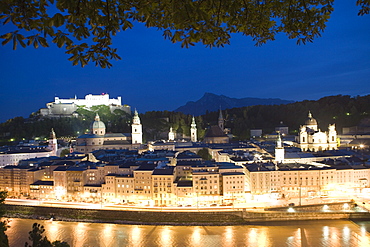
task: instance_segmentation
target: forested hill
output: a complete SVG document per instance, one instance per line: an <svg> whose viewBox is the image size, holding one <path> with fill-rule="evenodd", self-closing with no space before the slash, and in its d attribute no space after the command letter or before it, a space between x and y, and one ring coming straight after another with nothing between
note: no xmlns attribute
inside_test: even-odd
<svg viewBox="0 0 370 247"><path fill-rule="evenodd" d="M308 114L308 110L312 112L314 118L318 121L319 127L323 131L327 130L328 124L336 123L337 132L341 133L343 127L355 126L363 122L366 118L370 118L370 95L353 97L340 95L325 97L317 101L309 100L283 105L260 105L228 109L223 111L223 115L225 119L225 127L230 128L236 139L243 140L249 138L249 133L250 129L259 128L264 130L264 133L270 133L282 121L290 130L294 134L305 121ZM94 112L85 111L80 113L80 117L76 118L58 119L44 119L36 116L25 119L21 117L17 117L0 124L0 137L3 144L12 139L16 140L29 139L37 137L44 138L48 138L51 129L53 127L58 137L67 136L76 136L83 133L89 129L89 125L93 120ZM143 126L144 136L144 140L150 140L163 138L167 140L167 136L170 126L180 134L189 135L192 116L177 112L163 111L151 111L140 115ZM126 133L131 131L130 122L132 118L120 112L111 113L104 107L100 107L95 110L101 117L107 127L107 132L119 132ZM202 138L207 127L217 123L219 111L215 111L196 117L199 138Z"/></svg>
<svg viewBox="0 0 370 247"><path fill-rule="evenodd" d="M339 134L343 133L341 128L358 125L366 119L370 117L370 95L353 97L339 95L337 96L330 96L322 98L316 101L312 100L307 100L290 104L269 106L263 105L231 109L226 111L224 115L226 119L226 125L233 130L233 134L241 138L248 137L249 130L255 128L261 128L266 133L272 132L277 125L283 120L284 125L288 126L292 134L297 132L300 126L306 121L309 110L317 121L320 129L325 132L328 128L328 124L336 123L336 128ZM216 117L215 112L213 118Z"/></svg>

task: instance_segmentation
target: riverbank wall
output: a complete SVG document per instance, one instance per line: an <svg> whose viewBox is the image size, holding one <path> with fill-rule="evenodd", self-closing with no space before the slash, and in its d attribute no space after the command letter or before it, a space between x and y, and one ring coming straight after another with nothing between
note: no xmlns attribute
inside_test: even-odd
<svg viewBox="0 0 370 247"><path fill-rule="evenodd" d="M219 211L215 210L209 211L141 211L133 209L129 210L108 210L53 207L16 205L4 204L6 212L5 217L13 218L50 219L65 221L91 222L104 223L152 225L238 225L255 224L273 222L319 220L370 220L370 212L363 210L348 210L323 211L304 210L302 205L301 210L293 211L289 208L285 209L276 208L276 210L270 209L267 211L260 211L256 212L243 209L236 209L228 211ZM333 207L341 208L339 204ZM351 207L356 207L352 202Z"/></svg>

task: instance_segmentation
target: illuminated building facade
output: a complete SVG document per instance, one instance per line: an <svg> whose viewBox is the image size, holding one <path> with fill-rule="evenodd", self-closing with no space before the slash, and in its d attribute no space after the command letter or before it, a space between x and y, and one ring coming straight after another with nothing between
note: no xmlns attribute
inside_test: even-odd
<svg viewBox="0 0 370 247"><path fill-rule="evenodd" d="M87 154L96 150L105 149L105 150L112 149L135 149L139 148L142 143L142 126L137 112L135 109L135 114L133 118L132 133L106 133L106 127L104 123L100 119L99 115L97 113L95 119L90 126L90 133L81 135L77 138L75 147L74 148L75 151Z"/></svg>
<svg viewBox="0 0 370 247"><path fill-rule="evenodd" d="M314 152L326 150L333 150L337 149L337 133L335 128L335 124L329 124L328 131L322 132L318 127L317 120L313 118L311 112L309 112L308 117L305 124L300 126L299 134L297 137L297 143L298 147L300 147L302 151L312 151Z"/></svg>
<svg viewBox="0 0 370 247"><path fill-rule="evenodd" d="M117 99L110 99L109 94L105 94L97 95L87 94L84 99L79 99L75 96L74 98L66 99L62 99L58 97L55 97L54 101L46 104L47 108L40 108L40 115L46 117L68 117L77 116L76 110L80 107L83 107L89 109L93 106L104 105L109 106L112 113L116 108L130 114L131 112L130 106L126 105L122 105L121 97L117 97Z"/></svg>
<svg viewBox="0 0 370 247"><path fill-rule="evenodd" d="M31 145L25 146L5 147L0 150L0 167L11 165L18 165L19 161L23 160L46 157L56 156L58 152L58 148L56 136L54 131L52 128L50 135L49 146L36 146Z"/></svg>

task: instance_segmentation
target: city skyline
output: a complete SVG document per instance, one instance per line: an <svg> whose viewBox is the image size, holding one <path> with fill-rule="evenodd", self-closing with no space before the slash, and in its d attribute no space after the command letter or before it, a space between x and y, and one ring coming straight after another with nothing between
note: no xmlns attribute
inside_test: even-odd
<svg viewBox="0 0 370 247"><path fill-rule="evenodd" d="M370 54L370 35L366 30L370 23L369 16L357 16L358 8L354 3L344 3L336 2L333 13L322 36L315 39L313 43L297 46L295 40L289 40L283 35L278 35L276 40L256 48L250 38L234 34L230 45L223 48L209 49L199 44L188 49L181 49L179 45L163 39L161 32L138 25L131 30L122 32L114 38L113 45L117 47L122 60L112 61L113 69L102 69L90 64L84 68L72 65L64 51L55 47L34 49L30 48L13 51L11 45L1 46L0 50L4 58L1 63L2 83L0 103L3 107L0 123L17 116L25 117L43 107L57 96L62 98L83 97L87 94L109 93L111 97L122 96L122 103L129 105L141 112L152 110L173 110L189 101L197 101L205 92L209 92L234 98L252 97L265 98L278 98L299 101L307 99L315 100L325 96L342 94L354 96L368 94L370 90L370 62L368 58Z"/></svg>

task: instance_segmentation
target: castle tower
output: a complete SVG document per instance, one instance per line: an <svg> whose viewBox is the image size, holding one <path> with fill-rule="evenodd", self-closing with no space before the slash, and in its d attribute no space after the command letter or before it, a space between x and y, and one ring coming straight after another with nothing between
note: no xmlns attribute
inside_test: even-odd
<svg viewBox="0 0 370 247"><path fill-rule="evenodd" d="M175 137L175 132L174 134L173 129L174 128L170 127L170 131L168 135L168 140L170 141L174 141Z"/></svg>
<svg viewBox="0 0 370 247"><path fill-rule="evenodd" d="M275 150L275 162L279 163L283 163L284 159L284 154L285 152L281 138L280 132L279 134L278 132L278 137Z"/></svg>
<svg viewBox="0 0 370 247"><path fill-rule="evenodd" d="M106 127L104 123L104 122L101 121L99 116L98 113L97 113L95 117L95 121L92 122L90 126L91 132L91 134L100 135L100 136L104 136L106 132Z"/></svg>
<svg viewBox="0 0 370 247"><path fill-rule="evenodd" d="M53 128L52 127L50 134L49 143L48 147L53 151L53 155L56 156L57 154L58 149L56 135Z"/></svg>
<svg viewBox="0 0 370 247"><path fill-rule="evenodd" d="M197 142L197 130L194 116L192 117L191 130L191 141L193 142Z"/></svg>
<svg viewBox="0 0 370 247"><path fill-rule="evenodd" d="M132 144L142 144L142 127L138 113L136 109L135 110L132 125Z"/></svg>
<svg viewBox="0 0 370 247"><path fill-rule="evenodd" d="M224 131L224 119L223 117L221 108L220 107L218 122L218 126L222 129L220 130Z"/></svg>

